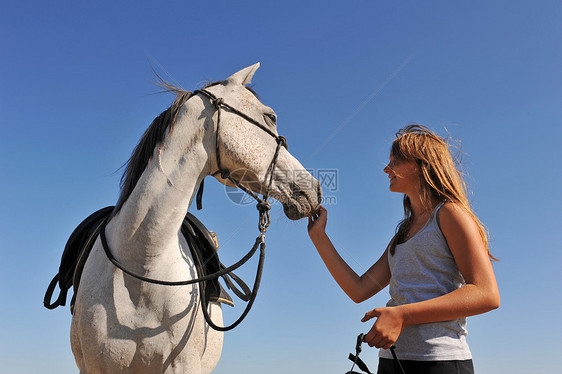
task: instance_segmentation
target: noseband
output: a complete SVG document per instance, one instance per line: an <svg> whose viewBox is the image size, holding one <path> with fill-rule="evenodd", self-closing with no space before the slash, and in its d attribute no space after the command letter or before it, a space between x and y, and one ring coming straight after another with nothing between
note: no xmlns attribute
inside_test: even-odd
<svg viewBox="0 0 562 374"><path fill-rule="evenodd" d="M256 298L261 279L265 257L265 235L270 223L269 211L271 207L268 201L276 165L281 146L288 148L285 137L277 135L272 131L256 120L226 103L222 98L217 98L214 94L204 89L193 91L189 97L200 94L209 98L217 112L216 141L216 158L218 170L210 175L216 176L220 174L222 179L228 179L235 185L254 198L258 203L259 219L258 226L260 233L251 249L244 257L234 264L228 267L223 267L217 272L186 281L163 281L141 276L130 271L114 257L110 250L105 233L105 228L109 219L104 222L100 228L100 235L103 248L109 260L118 268L130 276L149 283L170 286L183 286L198 283L200 288L202 312L207 323L214 329L220 331L227 331L236 327L246 316L250 310ZM262 198L252 191L243 186L241 182L233 178L229 170L222 167L220 159L219 138L221 112L223 108L243 118L272 136L277 142L275 153L266 173L269 177L267 188ZM232 272L247 262L255 253L259 246L260 255L253 288L250 294L242 298L249 303L239 318L229 326L223 327L215 325L208 313L205 282L222 276L229 275L235 279L237 278ZM197 208L201 209L202 193L205 180L202 180L197 193ZM194 260L197 266L201 266L201 260L195 256ZM187 236L188 244L193 247L192 238Z"/></svg>

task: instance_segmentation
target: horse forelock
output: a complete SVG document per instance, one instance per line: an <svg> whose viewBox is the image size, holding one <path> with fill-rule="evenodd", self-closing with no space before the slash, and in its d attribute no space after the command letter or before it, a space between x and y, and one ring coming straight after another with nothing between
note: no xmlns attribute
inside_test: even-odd
<svg viewBox="0 0 562 374"><path fill-rule="evenodd" d="M173 103L163 112L153 120L151 124L144 133L125 165L125 169L120 182L121 193L113 213L114 216L121 208L132 192L154 153L155 148L159 146L163 141L168 131L172 131L175 124L178 113L185 102L191 97L192 93L162 81L162 83L156 83L164 88L164 92L174 93L176 97Z"/></svg>

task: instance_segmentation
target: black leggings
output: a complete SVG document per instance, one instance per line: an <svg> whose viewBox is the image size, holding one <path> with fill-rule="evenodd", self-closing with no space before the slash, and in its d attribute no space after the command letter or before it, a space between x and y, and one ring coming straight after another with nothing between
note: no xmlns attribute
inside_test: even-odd
<svg viewBox="0 0 562 374"><path fill-rule="evenodd" d="M474 374L474 370L472 360L460 360L438 361L425 361L399 360L406 374ZM390 359L379 358L379 364L377 374L401 374L401 372L394 360Z"/></svg>

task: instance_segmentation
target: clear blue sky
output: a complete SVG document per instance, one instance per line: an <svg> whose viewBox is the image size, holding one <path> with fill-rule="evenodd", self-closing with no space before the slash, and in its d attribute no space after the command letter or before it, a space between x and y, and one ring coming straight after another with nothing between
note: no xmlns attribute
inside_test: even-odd
<svg viewBox="0 0 562 374"><path fill-rule="evenodd" d="M337 190L324 192L330 197L328 231L341 253L360 274L380 256L402 214L401 196L388 192L388 180L382 172L395 131L413 121L462 141L463 167L468 176L474 208L491 232L491 251L502 260L494 266L502 295L502 308L485 315L469 318L469 340L477 373L560 371L562 297L560 287L562 207L560 202L562 119L562 5L558 1L482 1L460 2L438 1L284 1L132 2L20 1L3 3L0 8L0 176L0 300L0 373L76 373L69 342L70 313L67 308L48 311L41 306L45 288L56 271L65 242L73 229L88 213L116 202L120 170L145 128L173 99L168 95L155 95L151 65L166 78L188 90L198 89L205 80L219 80L244 67L261 61L253 83L263 102L277 110L280 133L287 137L290 150L307 168L338 170ZM348 300L329 275L308 238L305 220L290 223L276 205L267 239L267 258L260 294L246 322L225 336L224 349L215 373L345 373L357 333L370 329L359 321L365 312L387 302L386 290L359 306ZM257 232L255 207L233 205L218 182L209 179L200 218L220 236L222 261L230 265L248 249ZM367 349L361 356L376 369L377 351ZM225 310L225 320L233 321L240 309ZM253 265L239 273L252 280Z"/></svg>

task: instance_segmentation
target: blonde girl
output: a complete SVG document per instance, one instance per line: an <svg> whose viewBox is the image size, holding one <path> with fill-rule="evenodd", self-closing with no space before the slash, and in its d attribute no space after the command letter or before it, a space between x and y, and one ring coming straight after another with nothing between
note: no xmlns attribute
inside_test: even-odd
<svg viewBox="0 0 562 374"><path fill-rule="evenodd" d="M323 207L309 220L308 233L328 269L338 284L353 301L359 303L368 299L389 285L390 299L385 307L376 308L366 313L362 322L377 318L363 341L370 346L380 348L378 374L398 373L389 348L393 345L406 373L473 373L472 357L466 341L466 317L487 312L500 306L500 297L491 262L494 258L490 253L485 229L470 207L464 182L445 141L426 127L419 125L409 125L399 131L392 145L388 164L383 171L389 176L390 191L404 194L403 202L405 217L398 225L394 236L378 261L361 276L357 275L339 255L326 234L327 212Z"/></svg>

